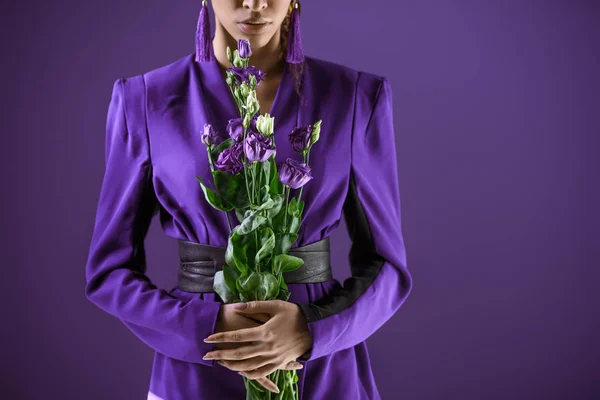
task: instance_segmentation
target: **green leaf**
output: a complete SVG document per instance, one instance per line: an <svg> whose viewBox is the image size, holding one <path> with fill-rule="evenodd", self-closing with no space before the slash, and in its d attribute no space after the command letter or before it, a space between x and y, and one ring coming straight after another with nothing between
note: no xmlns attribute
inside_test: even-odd
<svg viewBox="0 0 600 400"><path fill-rule="evenodd" d="M231 211L234 207L224 199L217 194L212 190L210 188L206 187L201 177L196 176L200 184L205 196L206 200L215 208L224 211Z"/></svg>
<svg viewBox="0 0 600 400"><path fill-rule="evenodd" d="M280 275L280 289L286 290L287 292L288 288L288 287L286 283L283 275Z"/></svg>
<svg viewBox="0 0 600 400"><path fill-rule="evenodd" d="M230 303L239 302L239 298L236 293L232 292L228 286L225 282L224 275L223 271L217 271L214 276L214 280L213 287L214 291L220 296L224 303Z"/></svg>
<svg viewBox="0 0 600 400"><path fill-rule="evenodd" d="M288 286L285 282L283 275L280 275L279 286L280 286L278 295L278 299L285 300L283 301L288 301L289 297L291 296L291 292L288 290Z"/></svg>
<svg viewBox="0 0 600 400"><path fill-rule="evenodd" d="M279 281L277 279L274 275L268 272L261 272L262 277L260 295L262 300L276 299L279 293L280 287Z"/></svg>
<svg viewBox="0 0 600 400"><path fill-rule="evenodd" d="M239 286L240 292L242 292L253 300L259 300L259 291L262 284L262 278L260 274L256 271L252 271L247 275L243 275L236 281Z"/></svg>
<svg viewBox="0 0 600 400"><path fill-rule="evenodd" d="M271 217L271 226L275 232L282 233L286 232L285 231L285 206L284 201L286 200L282 200L282 205L278 213Z"/></svg>
<svg viewBox="0 0 600 400"><path fill-rule="evenodd" d="M279 179L277 167L274 157L269 157L270 171L270 193L274 195L277 194L283 194L284 186Z"/></svg>
<svg viewBox="0 0 600 400"><path fill-rule="evenodd" d="M288 228L289 232L296 234L297 234L300 228L301 224L301 218L297 216L288 216Z"/></svg>
<svg viewBox="0 0 600 400"><path fill-rule="evenodd" d="M244 275L237 280L236 282L241 292L251 300L263 300L276 299L279 292L279 282L275 276L268 272L259 272L253 271L248 275Z"/></svg>
<svg viewBox="0 0 600 400"><path fill-rule="evenodd" d="M221 197L236 208L245 208L250 204L246 188L244 174L241 172L234 175L228 172L217 170L212 172L217 191Z"/></svg>
<svg viewBox="0 0 600 400"><path fill-rule="evenodd" d="M263 225L267 222L267 218L259 214L252 210L248 210L245 215L241 223L234 228L240 235L247 235L251 232Z"/></svg>
<svg viewBox="0 0 600 400"><path fill-rule="evenodd" d="M226 264L222 266L222 268L225 281L225 282L230 290L235 293L237 294L237 288L235 283L237 279L238 279L240 275L239 271L235 268L229 265Z"/></svg>
<svg viewBox="0 0 600 400"><path fill-rule="evenodd" d="M273 204L270 208L266 210L267 216L271 221L280 211L283 205L284 199L283 195L279 194L275 194L277 195L273 195L272 200Z"/></svg>
<svg viewBox="0 0 600 400"><path fill-rule="evenodd" d="M263 162L260 162L262 174L263 174L262 179L265 182L270 182L271 178L272 178L273 168L274 163L272 162L273 158L274 157L270 157L267 161Z"/></svg>
<svg viewBox="0 0 600 400"><path fill-rule="evenodd" d="M244 219L245 211L242 209L235 208L235 214L238 221L239 222L240 222Z"/></svg>
<svg viewBox="0 0 600 400"><path fill-rule="evenodd" d="M280 254L275 257L274 263L275 265L275 272L276 274L294 271L304 264L304 259L287 254Z"/></svg>
<svg viewBox="0 0 600 400"><path fill-rule="evenodd" d="M298 208L297 213L298 211L298 216L301 216L303 212L304 208L305 201L301 200L298 202Z"/></svg>
<svg viewBox="0 0 600 400"><path fill-rule="evenodd" d="M276 245L274 250L274 254L284 254L288 253L293 243L297 240L298 234L293 232L287 233L276 233Z"/></svg>
<svg viewBox="0 0 600 400"><path fill-rule="evenodd" d="M228 239L228 244L226 249L225 258L227 264L235 268L242 274L246 273L249 268L247 255L246 251L248 246L248 243L245 236L239 235L235 228L230 235Z"/></svg>
<svg viewBox="0 0 600 400"><path fill-rule="evenodd" d="M263 227L258 233L258 241L257 246L258 250L255 256L255 265L259 265L260 261L270 256L272 253L275 246L275 236L273 230L269 227Z"/></svg>
<svg viewBox="0 0 600 400"><path fill-rule="evenodd" d="M211 157L213 160L217 160L220 153L224 150L228 148L234 146L235 142L232 137L224 140L218 145L214 147L211 153Z"/></svg>
<svg viewBox="0 0 600 400"><path fill-rule="evenodd" d="M288 301L291 295L291 292L288 291L280 288L280 292L278 294L277 299L283 300L284 301Z"/></svg>
<svg viewBox="0 0 600 400"><path fill-rule="evenodd" d="M297 202L297 197L290 197L288 201L288 205L287 209L288 215L295 215L297 212L298 205Z"/></svg>
<svg viewBox="0 0 600 400"><path fill-rule="evenodd" d="M272 208L275 204L274 200L270 197L263 197L260 206L251 206L253 211L258 211ZM268 193L264 193L267 195L265 196L268 196Z"/></svg>

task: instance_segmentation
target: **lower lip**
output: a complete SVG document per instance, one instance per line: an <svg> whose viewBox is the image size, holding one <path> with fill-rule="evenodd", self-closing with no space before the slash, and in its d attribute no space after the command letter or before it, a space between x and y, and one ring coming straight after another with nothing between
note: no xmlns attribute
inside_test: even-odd
<svg viewBox="0 0 600 400"><path fill-rule="evenodd" d="M266 29L266 28L269 24L268 23L260 24L253 25L253 24L238 23L238 25L245 33L254 34L260 33Z"/></svg>

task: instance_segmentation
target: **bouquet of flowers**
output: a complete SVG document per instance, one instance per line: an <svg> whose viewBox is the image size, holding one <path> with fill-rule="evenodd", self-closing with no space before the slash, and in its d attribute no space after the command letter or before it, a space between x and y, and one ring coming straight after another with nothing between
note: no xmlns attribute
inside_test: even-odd
<svg viewBox="0 0 600 400"><path fill-rule="evenodd" d="M308 161L311 148L319 139L322 119L311 125L295 127L289 135L293 149L302 155L302 162L289 158L278 166L275 162L274 119L267 113L259 115L260 107L256 97L256 88L264 78L265 73L253 66L248 65L251 50L248 40L238 40L238 48L233 52L227 46L227 57L232 66L228 68L226 81L237 104L240 116L229 120L227 128L230 137L217 144L215 129L209 124L205 124L201 140L206 147L215 189L210 188L196 175L206 199L214 208L226 212L230 231L225 257L226 263L214 276L214 290L226 304L259 300L289 300L290 293L284 280L283 273L298 269L304 261L300 258L287 254L297 239L305 203L300 199L303 186L312 179ZM297 381L298 377L295 370L277 370L267 377L278 386L280 392L273 399L298 399ZM243 376L248 399L271 399L272 394L255 381ZM235 214L240 223L232 228L228 212L235 209ZM300 189L298 197L289 198L291 188Z"/></svg>

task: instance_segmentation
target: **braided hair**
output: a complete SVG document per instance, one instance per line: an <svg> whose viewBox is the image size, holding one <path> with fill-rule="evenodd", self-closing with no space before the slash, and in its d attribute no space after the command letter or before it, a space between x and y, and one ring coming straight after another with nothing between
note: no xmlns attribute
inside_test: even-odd
<svg viewBox="0 0 600 400"><path fill-rule="evenodd" d="M284 58L287 52L290 21L290 16L293 10L293 0L289 6L287 15L282 23L281 28L281 50ZM290 64L291 70L296 82L296 92L302 100L302 94L300 90L301 83L300 80L300 76L302 75L304 68L304 62L297 64ZM298 10L300 13L300 8Z"/></svg>

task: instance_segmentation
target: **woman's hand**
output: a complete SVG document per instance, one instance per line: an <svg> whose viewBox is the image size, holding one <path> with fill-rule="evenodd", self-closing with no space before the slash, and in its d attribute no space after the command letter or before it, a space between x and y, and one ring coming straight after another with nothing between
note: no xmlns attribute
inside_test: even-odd
<svg viewBox="0 0 600 400"><path fill-rule="evenodd" d="M216 323L215 329L215 333L221 332L232 331L260 326L265 322L269 320L270 315L263 313L258 313L245 315L238 312L235 308L234 304L223 304L220 309ZM266 377L256 379L256 381L268 390L276 393L278 390L277 385ZM215 348L219 350L229 349L234 350L246 344L244 343L216 343ZM301 364L290 361L285 367L279 369L297 369L302 367ZM219 363L226 367L228 366L219 361Z"/></svg>
<svg viewBox="0 0 600 400"><path fill-rule="evenodd" d="M267 314L271 318L260 326L248 327L232 331L215 333L206 338L205 342L222 344L227 343L241 343L245 345L232 349L223 349L210 352L205 355L205 359L216 359L221 361L224 366L236 371L250 379L261 379L278 369L285 369L289 362L305 354L313 346L313 340L307 325L306 320L299 307L294 303L281 300L269 300L233 304L234 308L247 304L247 309L236 309L235 311L249 317L255 317L264 318Z"/></svg>

